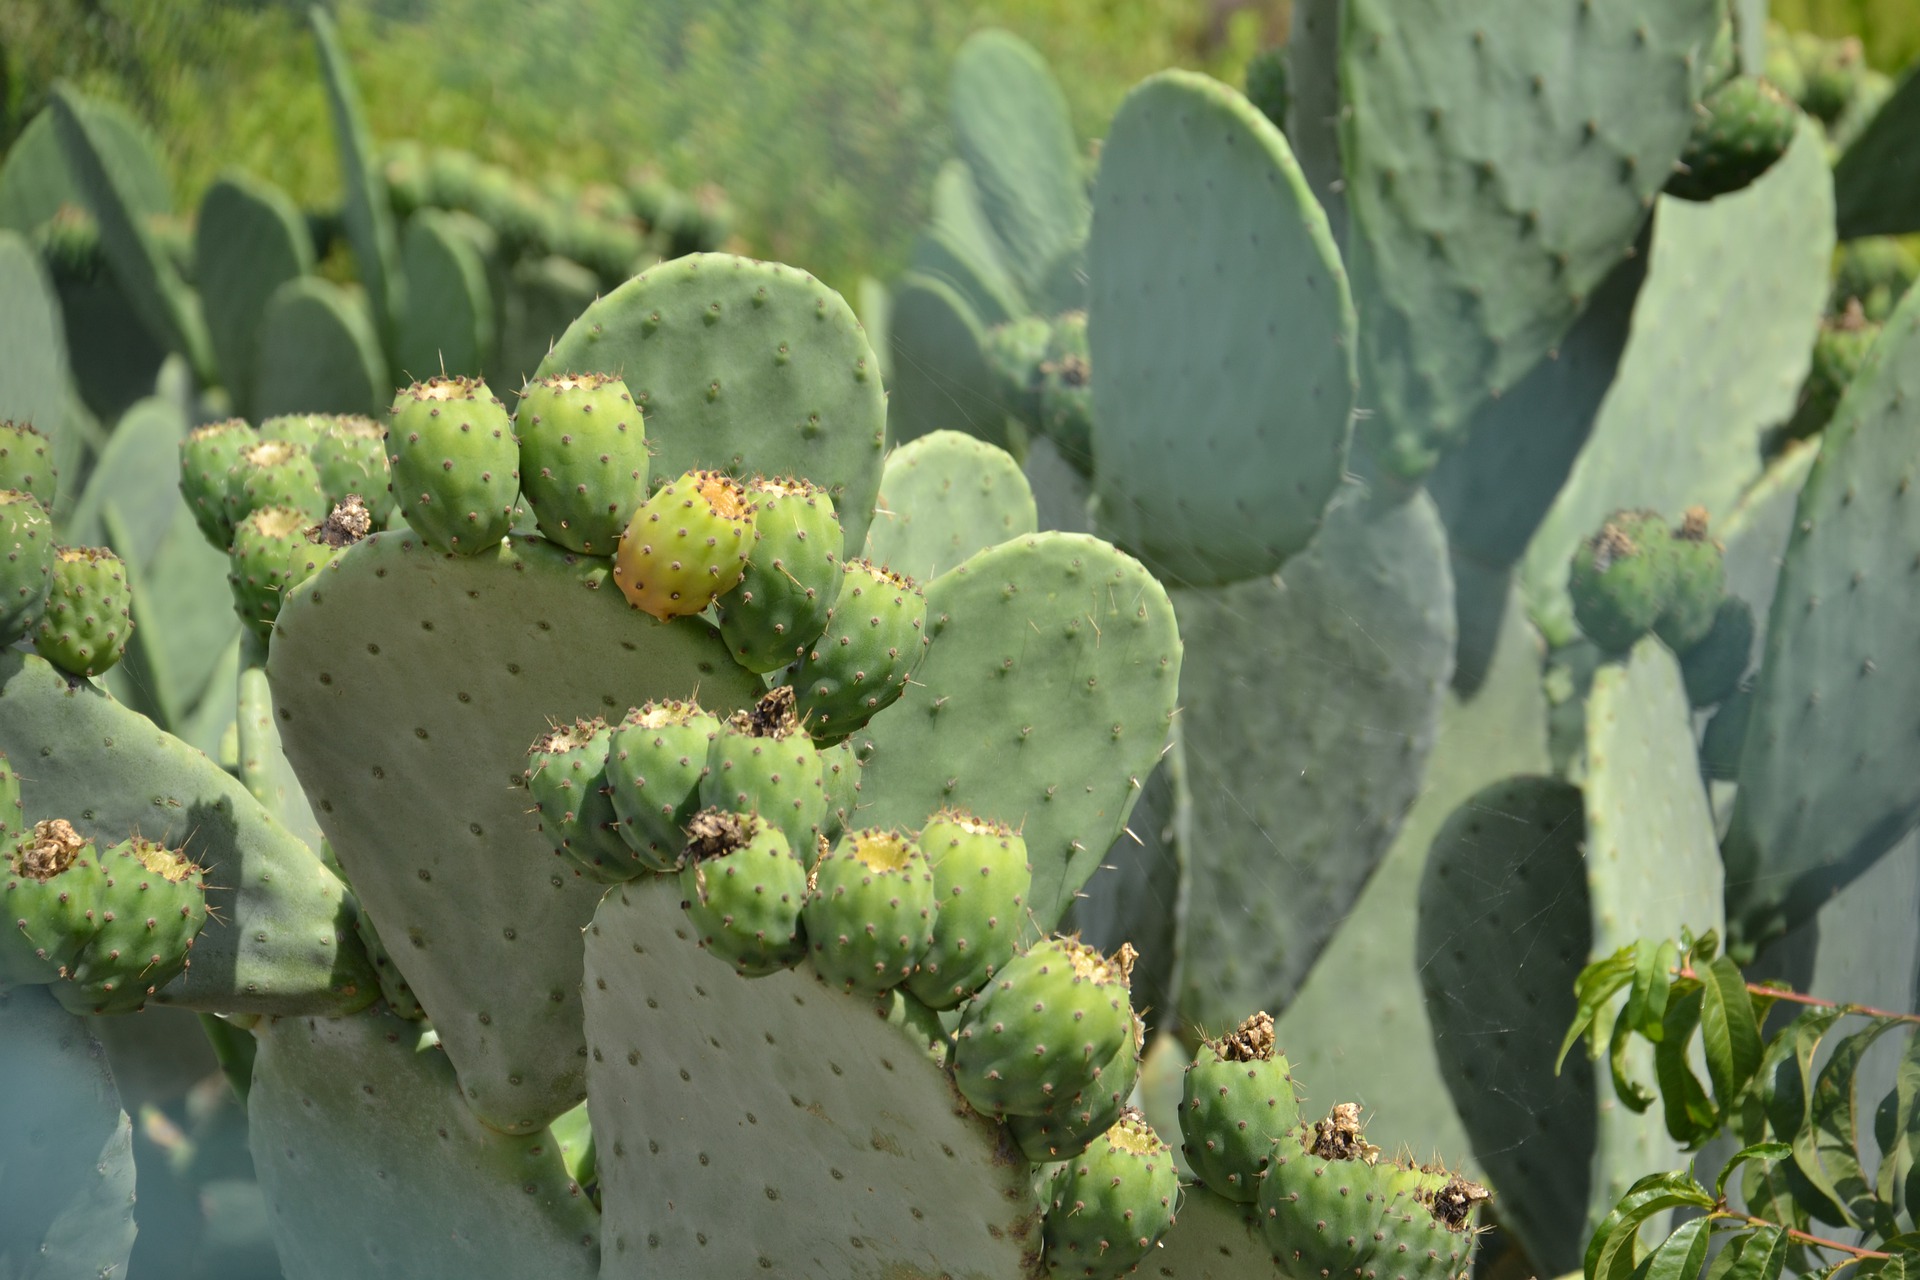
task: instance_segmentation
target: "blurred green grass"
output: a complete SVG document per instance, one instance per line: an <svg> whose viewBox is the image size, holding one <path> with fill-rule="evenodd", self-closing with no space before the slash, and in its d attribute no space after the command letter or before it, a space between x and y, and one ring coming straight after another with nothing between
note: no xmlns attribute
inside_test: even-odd
<svg viewBox="0 0 1920 1280"><path fill-rule="evenodd" d="M1195 67L1236 83L1251 52L1284 36L1290 0L934 0L541 0L340 0L335 7L376 136L464 147L532 175L552 170L582 181L612 179L634 164L654 162L679 186L717 181L729 194L746 251L803 265L845 291L864 273L891 276L904 262L937 165L950 151L943 99L952 53L972 29L1002 24L1032 42L1056 67L1081 138L1095 137L1132 83L1163 66ZM223 167L239 167L275 181L309 207L338 200L338 177L302 5L276 0L11 0L0 6L6 127L16 131L60 76L125 103L153 125L169 150L180 202L189 205Z"/></svg>

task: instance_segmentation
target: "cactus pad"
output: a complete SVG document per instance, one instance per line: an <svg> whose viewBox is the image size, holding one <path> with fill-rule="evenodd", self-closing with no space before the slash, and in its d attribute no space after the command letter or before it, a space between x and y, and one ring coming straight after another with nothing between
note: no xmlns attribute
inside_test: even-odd
<svg viewBox="0 0 1920 1280"><path fill-rule="evenodd" d="M881 481L880 496L864 557L925 583L990 546L1037 531L1034 496L1018 463L1005 451L958 432L940 431L913 440L890 453Z"/></svg>
<svg viewBox="0 0 1920 1280"><path fill-rule="evenodd" d="M262 324L269 301L280 285L312 270L314 246L297 208L278 188L238 172L221 176L203 195L195 222L195 283L206 314L207 327L222 381L242 411L252 408Z"/></svg>
<svg viewBox="0 0 1920 1280"><path fill-rule="evenodd" d="M286 282L272 295L263 318L254 391L254 411L261 416L288 413L326 412L371 415L383 408L392 385L375 324L362 297L324 279L305 275Z"/></svg>

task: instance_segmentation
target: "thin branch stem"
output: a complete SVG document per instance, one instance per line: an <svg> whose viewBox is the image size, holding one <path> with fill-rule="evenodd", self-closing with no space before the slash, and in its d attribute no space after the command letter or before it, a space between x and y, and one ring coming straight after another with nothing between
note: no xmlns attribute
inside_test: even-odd
<svg viewBox="0 0 1920 1280"><path fill-rule="evenodd" d="M1809 1006L1837 1009L1844 1013L1920 1024L1920 1014L1889 1011L1855 1003L1833 1001L1792 991L1773 988L1762 984L1749 982L1744 984L1748 993L1765 998ZM1677 971L1677 977L1701 981L1700 975L1689 965L1681 965Z"/></svg>
<svg viewBox="0 0 1920 1280"><path fill-rule="evenodd" d="M1733 1211L1723 1202L1710 1216L1745 1223L1749 1225L1782 1229L1788 1238L1798 1243L1849 1254L1854 1261L1890 1258L1890 1254L1813 1235L1764 1218Z"/></svg>

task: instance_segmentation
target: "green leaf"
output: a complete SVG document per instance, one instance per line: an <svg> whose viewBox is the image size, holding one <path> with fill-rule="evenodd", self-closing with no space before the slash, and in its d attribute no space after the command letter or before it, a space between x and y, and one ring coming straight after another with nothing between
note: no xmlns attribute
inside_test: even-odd
<svg viewBox="0 0 1920 1280"><path fill-rule="evenodd" d="M1896 1074L1895 1085L1889 1096L1893 1104L1890 1127L1879 1135L1883 1156L1876 1181L1876 1196L1893 1214L1905 1210L1909 1226L1920 1227L1920 1204L1911 1193L1920 1189L1913 1172L1920 1164L1915 1157L1920 1151L1920 1070L1920 1035L1911 1035Z"/></svg>
<svg viewBox="0 0 1920 1280"><path fill-rule="evenodd" d="M1556 1077L1572 1047L1584 1033L1594 1026L1602 1011L1617 993L1633 979L1639 943L1622 948L1606 958L1589 963L1576 978L1575 991L1577 1004L1575 1017L1564 1038L1555 1065ZM1597 1037L1588 1055L1596 1059L1600 1053Z"/></svg>
<svg viewBox="0 0 1920 1280"><path fill-rule="evenodd" d="M1724 1274L1723 1280L1778 1280L1791 1247L1791 1241L1783 1228L1768 1225L1730 1243L1729 1249L1739 1245L1738 1254Z"/></svg>
<svg viewBox="0 0 1920 1280"><path fill-rule="evenodd" d="M1714 1207L1714 1199L1686 1170L1652 1174L1634 1183L1595 1232L1585 1254L1584 1269L1587 1280L1625 1280L1634 1270L1633 1251L1640 1226L1653 1216L1686 1204L1708 1210Z"/></svg>
<svg viewBox="0 0 1920 1280"><path fill-rule="evenodd" d="M1718 1129L1719 1115L1688 1062L1687 1055L1693 1032L1701 1019L1702 989L1697 985L1671 1002L1663 1023L1663 1038L1655 1047L1656 1076L1663 1101L1668 1131L1676 1141L1692 1146Z"/></svg>
<svg viewBox="0 0 1920 1280"><path fill-rule="evenodd" d="M1698 1217L1683 1223L1651 1252L1635 1273L1636 1280L1692 1280L1701 1270L1705 1262L1710 1239L1710 1218Z"/></svg>
<svg viewBox="0 0 1920 1280"><path fill-rule="evenodd" d="M1882 1018L1842 1041L1820 1073L1810 1100L1809 1125L1792 1139L1795 1164L1812 1185L1832 1201L1808 1206L1816 1217L1837 1226L1857 1226L1872 1220L1873 1196L1858 1157L1856 1113L1856 1075L1862 1056L1880 1036L1894 1027L1907 1025L1902 1019Z"/></svg>
<svg viewBox="0 0 1920 1280"><path fill-rule="evenodd" d="M1738 968L1723 955L1707 965L1703 977L1701 1022L1702 1038L1716 1101L1722 1110L1730 1110L1737 1096L1758 1070L1763 1056L1763 1046L1743 978Z"/></svg>
<svg viewBox="0 0 1920 1280"><path fill-rule="evenodd" d="M1622 1103L1636 1113L1644 1113L1655 1099L1656 1093L1629 1077L1627 1059L1635 1028L1631 1017L1624 1013L1615 1024L1611 1037L1610 1064L1615 1093Z"/></svg>
<svg viewBox="0 0 1920 1280"><path fill-rule="evenodd" d="M1655 953L1643 1011L1642 1035L1656 1044L1664 1035L1663 1020L1669 1003L1674 981L1674 973L1679 957L1679 948L1673 940L1661 942Z"/></svg>
<svg viewBox="0 0 1920 1280"><path fill-rule="evenodd" d="M1691 965L1696 971L1711 963L1719 952L1720 941L1717 930L1710 929L1696 939L1691 940L1688 948Z"/></svg>
<svg viewBox="0 0 1920 1280"><path fill-rule="evenodd" d="M1808 1122L1808 1078L1811 1073L1811 1060L1825 1034L1841 1014L1838 1009L1810 1007L1798 1016L1771 1041L1756 1079L1766 1125L1777 1140L1792 1142Z"/></svg>
<svg viewBox="0 0 1920 1280"><path fill-rule="evenodd" d="M1761 1142L1744 1147L1730 1158L1717 1179L1715 1186L1716 1198L1725 1199L1727 1184L1736 1170L1749 1161L1772 1161L1790 1157L1791 1149L1788 1144L1779 1142Z"/></svg>

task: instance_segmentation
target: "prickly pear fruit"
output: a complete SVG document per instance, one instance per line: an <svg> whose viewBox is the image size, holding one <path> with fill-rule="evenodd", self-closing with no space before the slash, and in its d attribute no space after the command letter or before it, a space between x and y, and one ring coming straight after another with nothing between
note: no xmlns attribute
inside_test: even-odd
<svg viewBox="0 0 1920 1280"><path fill-rule="evenodd" d="M1808 375L1802 387L1796 412L1782 430L1785 438L1803 439L1823 430L1877 344L1883 327L1867 319L1861 303L1849 302L1842 314L1824 321L1815 341Z"/></svg>
<svg viewBox="0 0 1920 1280"><path fill-rule="evenodd" d="M1920 273L1920 261L1901 239L1889 236L1859 237L1843 243L1837 252L1834 285L1829 308L1836 314L1844 314L1850 302L1858 302L1864 319L1876 323L1884 322Z"/></svg>
<svg viewBox="0 0 1920 1280"><path fill-rule="evenodd" d="M1712 625L1704 638L1680 655L1683 680L1691 706L1706 707L1720 703L1735 692L1750 663L1755 630L1755 620L1751 607L1740 597L1728 596L1716 610Z"/></svg>
<svg viewBox="0 0 1920 1280"><path fill-rule="evenodd" d="M803 479L756 480L748 486L748 496L755 505L753 546L738 586L716 599L721 634L740 666L763 675L795 661L826 628L843 582L840 570L844 537L831 499L825 490Z"/></svg>
<svg viewBox="0 0 1920 1280"><path fill-rule="evenodd" d="M926 595L912 579L859 559L845 562L845 578L824 633L812 642L801 659L786 671L783 678L796 692L796 709L804 728L823 746L842 741L901 696L926 647Z"/></svg>
<svg viewBox="0 0 1920 1280"><path fill-rule="evenodd" d="M1676 170L1666 185L1667 193L1687 200L1706 201L1743 189L1767 171L1785 153L1796 135L1800 113L1793 102L1759 76L1743 75L1732 78L1707 94L1696 110L1691 133Z"/></svg>
<svg viewBox="0 0 1920 1280"><path fill-rule="evenodd" d="M619 820L609 794L607 768L613 732L604 721L597 718L556 726L541 736L529 751L530 763L523 778L538 807L542 828L557 853L573 863L577 872L598 881L610 883L634 878L645 868L619 834Z"/></svg>
<svg viewBox="0 0 1920 1280"><path fill-rule="evenodd" d="M1180 1115L1184 1152L1194 1173L1214 1192L1239 1203L1253 1203L1276 1141L1296 1128L1301 1117L1287 1059L1276 1051L1273 1018L1262 1010L1248 1018L1233 1032L1216 1040L1205 1040L1185 1074Z"/></svg>
<svg viewBox="0 0 1920 1280"><path fill-rule="evenodd" d="M1671 531L1657 513L1621 511L1608 518L1599 533L1586 539L1574 555L1568 581L1576 621L1582 632L1605 653L1623 653L1656 622L1670 602L1674 586L1675 561L1670 553Z"/></svg>
<svg viewBox="0 0 1920 1280"><path fill-rule="evenodd" d="M280 440L296 443L307 449L310 457L321 434L327 415L313 413L279 415L264 419L259 423L258 432L262 440Z"/></svg>
<svg viewBox="0 0 1920 1280"><path fill-rule="evenodd" d="M826 811L816 836L831 843L854 825L860 803L861 773L862 765L850 742L844 742L820 750L826 803Z"/></svg>
<svg viewBox="0 0 1920 1280"><path fill-rule="evenodd" d="M614 580L632 604L660 620L700 613L718 596L738 585L746 568L752 536L755 511L742 485L720 471L695 471L676 477L653 494L634 514L615 551Z"/></svg>
<svg viewBox="0 0 1920 1280"><path fill-rule="evenodd" d="M1052 440L1064 458L1084 474L1092 473L1092 384L1086 312L1074 311L1056 317L1042 365L1039 398L1039 427Z"/></svg>
<svg viewBox="0 0 1920 1280"><path fill-rule="evenodd" d="M310 521L301 513L284 507L269 507L250 514L236 525L229 560L229 582L236 611L249 632L264 643L269 640L285 592L291 588L295 558L300 555Z"/></svg>
<svg viewBox="0 0 1920 1280"><path fill-rule="evenodd" d="M934 911L933 880L924 857L909 838L896 831L865 829L845 834L815 865L802 915L815 969L822 978L851 992L876 995L904 982L929 944Z"/></svg>
<svg viewBox="0 0 1920 1280"><path fill-rule="evenodd" d="M50 514L57 494L57 477L48 440L28 423L0 419L0 490L13 489L30 495Z"/></svg>
<svg viewBox="0 0 1920 1280"><path fill-rule="evenodd" d="M982 353L993 381L996 397L1009 415L1015 417L1035 431L1039 431L1041 367L1047 356L1053 326L1040 316L1023 316L997 326L988 332L982 346Z"/></svg>
<svg viewBox="0 0 1920 1280"><path fill-rule="evenodd" d="M1061 1276L1118 1277L1133 1271L1172 1224L1179 1192L1178 1173L1171 1151L1136 1110L1129 1108L1112 1127L1092 1142L1083 1153L1063 1165L1051 1179L1044 1228L1045 1259L1051 1271Z"/></svg>
<svg viewBox="0 0 1920 1280"><path fill-rule="evenodd" d="M720 732L720 719L691 702L669 700L649 703L631 711L614 733L605 770L622 838L642 866L655 871L674 870L687 842L686 826L699 806L699 782L706 768L711 740Z"/></svg>
<svg viewBox="0 0 1920 1280"><path fill-rule="evenodd" d="M700 945L747 977L757 977L795 967L808 953L801 925L801 905L807 893L807 873L779 829L758 816L708 809L696 814L690 823L685 865L680 873L683 907L699 935Z"/></svg>
<svg viewBox="0 0 1920 1280"><path fill-rule="evenodd" d="M1278 130L1285 132L1292 99L1289 69L1289 50L1284 44L1259 51L1249 60L1244 77L1245 95Z"/></svg>
<svg viewBox="0 0 1920 1280"><path fill-rule="evenodd" d="M316 468L304 444L287 440L264 440L243 449L227 476L226 513L230 525L235 528L253 512L272 507L283 507L297 512L310 526L324 518L327 508Z"/></svg>
<svg viewBox="0 0 1920 1280"><path fill-rule="evenodd" d="M45 611L34 635L35 648L46 660L71 675L90 677L102 674L119 662L134 628L130 613L131 597L124 563L107 548L59 548L55 554Z"/></svg>
<svg viewBox="0 0 1920 1280"><path fill-rule="evenodd" d="M51 520L42 504L28 492L0 488L0 646L11 645L34 631L43 617L51 587L53 565L56 553Z"/></svg>
<svg viewBox="0 0 1920 1280"><path fill-rule="evenodd" d="M935 1010L956 1009L1013 957L1024 915L1024 900L1031 888L1031 870L1024 838L1004 824L981 819L950 808L931 817L919 836L919 845L933 871L937 907L932 942L906 986L910 993Z"/></svg>
<svg viewBox="0 0 1920 1280"><path fill-rule="evenodd" d="M522 492L535 515L542 536L579 554L609 556L627 524L646 497L650 466L642 412L620 378L600 374L566 375L542 378L523 390L516 414Z"/></svg>
<svg viewBox="0 0 1920 1280"><path fill-rule="evenodd" d="M323 418L310 450L330 510L356 497L364 504L373 525L384 525L393 507L384 429L370 418L356 415L330 415Z"/></svg>
<svg viewBox="0 0 1920 1280"><path fill-rule="evenodd" d="M187 969L191 947L207 916L202 868L163 844L135 836L101 853L97 932L80 948L63 981L52 986L53 994L71 1013L102 1014L133 1012L144 1006L146 998Z"/></svg>
<svg viewBox="0 0 1920 1280"><path fill-rule="evenodd" d="M1829 126L1835 124L1845 112L1866 69L1863 45L1859 37L1849 36L1837 40L1808 42L1802 64L1805 86L1799 101L1807 112Z"/></svg>
<svg viewBox="0 0 1920 1280"><path fill-rule="evenodd" d="M0 987L56 982L100 926L100 892L103 886L97 849L93 842L80 836L66 820L39 821L30 832L19 833L9 842L0 871Z"/></svg>
<svg viewBox="0 0 1920 1280"><path fill-rule="evenodd" d="M412 529L435 550L472 556L497 545L511 528L514 507L520 488L518 447L506 409L481 380L455 377L418 382L396 394L385 437L395 506Z"/></svg>
<svg viewBox="0 0 1920 1280"><path fill-rule="evenodd" d="M1726 582L1722 548L1709 536L1707 512L1702 508L1688 508L1669 542L1669 554L1674 564L1672 595L1652 629L1676 654L1683 653L1704 639L1712 627L1720 605L1726 597Z"/></svg>
<svg viewBox="0 0 1920 1280"><path fill-rule="evenodd" d="M228 512L229 476L243 452L261 441L252 427L242 419L234 418L194 429L180 444L181 470L180 491L205 539L219 551L226 554L233 541L234 523Z"/></svg>
<svg viewBox="0 0 1920 1280"><path fill-rule="evenodd" d="M1120 1118L1138 1082L1140 1071L1140 1054L1145 1042L1145 1024L1134 1014L1132 1034L1100 1069L1094 1083L1063 1103L1056 1103L1050 1112L1040 1116L1008 1115L1004 1121L1025 1156L1034 1163L1047 1163L1075 1158Z"/></svg>
<svg viewBox="0 0 1920 1280"><path fill-rule="evenodd" d="M14 843L23 839L28 834L29 828L25 820L18 774L4 753L0 753L0 853L10 849Z"/></svg>
<svg viewBox="0 0 1920 1280"><path fill-rule="evenodd" d="M1132 1031L1129 985L1134 951L1125 943L1111 959L1073 938L1051 938L1038 943L1003 967L966 1007L956 1038L954 1054L955 1083L974 1109L988 1115L1038 1115L1094 1085L1098 1073Z"/></svg>
<svg viewBox="0 0 1920 1280"><path fill-rule="evenodd" d="M762 697L752 709L738 713L723 722L711 742L704 772L698 785L701 808L759 815L783 834L790 849L811 853L816 830L824 821L826 802L819 751L798 725L793 712L793 692L779 686Z"/></svg>

